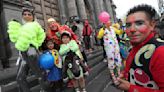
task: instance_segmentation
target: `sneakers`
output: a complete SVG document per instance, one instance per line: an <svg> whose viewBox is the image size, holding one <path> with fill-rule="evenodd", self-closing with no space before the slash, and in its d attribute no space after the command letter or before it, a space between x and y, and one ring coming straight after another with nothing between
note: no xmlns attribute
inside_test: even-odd
<svg viewBox="0 0 164 92"><path fill-rule="evenodd" d="M81 89L77 88L76 87L75 92L87 92L85 88L84 87L81 91L79 90Z"/></svg>
<svg viewBox="0 0 164 92"><path fill-rule="evenodd" d="M103 62L107 62L107 59L104 59Z"/></svg>
<svg viewBox="0 0 164 92"><path fill-rule="evenodd" d="M80 92L80 90L81 89L77 88L76 87L75 92Z"/></svg>
<svg viewBox="0 0 164 92"><path fill-rule="evenodd" d="M81 92L87 92L85 88L83 88Z"/></svg>
<svg viewBox="0 0 164 92"><path fill-rule="evenodd" d="M87 70L84 74L85 76L89 76L89 72Z"/></svg>
<svg viewBox="0 0 164 92"><path fill-rule="evenodd" d="M65 83L68 82L68 77L67 77L63 79L64 84Z"/></svg>

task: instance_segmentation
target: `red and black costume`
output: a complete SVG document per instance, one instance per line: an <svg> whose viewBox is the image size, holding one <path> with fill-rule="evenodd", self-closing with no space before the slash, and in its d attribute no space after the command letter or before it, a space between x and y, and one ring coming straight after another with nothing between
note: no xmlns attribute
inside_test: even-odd
<svg viewBox="0 0 164 92"><path fill-rule="evenodd" d="M149 35L145 41L138 45L133 47L127 59L125 71L125 76L127 80L131 83L130 88L128 92L164 92L164 79L161 78L164 78L164 43L160 42L154 38L154 34L153 33Z"/></svg>

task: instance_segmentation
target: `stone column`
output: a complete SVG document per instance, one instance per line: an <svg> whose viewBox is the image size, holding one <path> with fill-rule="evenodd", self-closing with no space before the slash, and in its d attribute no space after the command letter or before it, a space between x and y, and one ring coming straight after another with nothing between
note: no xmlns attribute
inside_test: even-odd
<svg viewBox="0 0 164 92"><path fill-rule="evenodd" d="M75 0L77 1L77 5L79 13L80 18L83 20L83 19L87 19L87 16L85 6L84 0Z"/></svg>
<svg viewBox="0 0 164 92"><path fill-rule="evenodd" d="M105 9L104 6L105 8L104 4L104 0L97 0L99 1L100 11L100 12L105 11Z"/></svg>
<svg viewBox="0 0 164 92"><path fill-rule="evenodd" d="M113 22L114 22L113 10L112 5L110 1L111 0L105 0L105 6L107 10L107 11L110 15L112 23Z"/></svg>
<svg viewBox="0 0 164 92"><path fill-rule="evenodd" d="M66 1L64 0L58 0L59 9L60 13L60 16L61 24L64 24L67 20L66 13L66 9L65 11L66 7Z"/></svg>
<svg viewBox="0 0 164 92"><path fill-rule="evenodd" d="M76 16L78 16L76 4L75 0L67 0L67 4L68 10L67 9L69 17Z"/></svg>
<svg viewBox="0 0 164 92"><path fill-rule="evenodd" d="M99 3L100 0L93 0L93 5L95 12L95 17L97 26L99 23L98 17L101 11L100 4L99 5L100 1Z"/></svg>

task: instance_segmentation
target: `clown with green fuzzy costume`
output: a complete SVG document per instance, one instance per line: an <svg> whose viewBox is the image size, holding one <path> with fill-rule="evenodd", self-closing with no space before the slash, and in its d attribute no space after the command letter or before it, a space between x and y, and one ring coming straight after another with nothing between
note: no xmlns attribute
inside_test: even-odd
<svg viewBox="0 0 164 92"><path fill-rule="evenodd" d="M31 10L27 8L24 8L22 14L23 25L16 21L10 21L8 24L8 31L9 37L11 41L11 42L15 43L15 48L19 51L19 55L17 64L19 64L19 66L17 76L17 82L19 86L19 92L31 92L30 88L29 87L26 79L28 74L30 68L31 70L39 80L40 85L41 87L41 91L43 88L43 90L45 89L43 77L42 72L39 67L38 64L38 57L39 53L38 49L42 44L45 38L45 33L41 26L40 25L35 19L33 10Z"/></svg>

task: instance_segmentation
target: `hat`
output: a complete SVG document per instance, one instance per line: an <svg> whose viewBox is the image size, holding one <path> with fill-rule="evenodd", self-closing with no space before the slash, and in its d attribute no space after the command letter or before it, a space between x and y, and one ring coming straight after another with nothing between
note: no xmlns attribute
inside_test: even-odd
<svg viewBox="0 0 164 92"><path fill-rule="evenodd" d="M23 4L22 11L23 9L22 14L27 11L30 12L34 15L34 13L35 7L33 7L31 2L28 1L24 1Z"/></svg>
<svg viewBox="0 0 164 92"><path fill-rule="evenodd" d="M52 22L56 22L57 21L53 18L49 18L47 21L48 23Z"/></svg>
<svg viewBox="0 0 164 92"><path fill-rule="evenodd" d="M62 30L61 35L65 34L69 34L67 35L71 37L71 33L67 31L63 31Z"/></svg>
<svg viewBox="0 0 164 92"><path fill-rule="evenodd" d="M67 31L62 31L61 34L61 39L63 36L67 36L71 38L71 33Z"/></svg>

